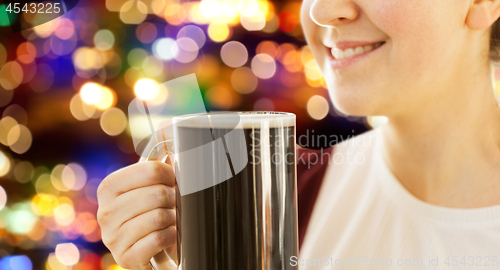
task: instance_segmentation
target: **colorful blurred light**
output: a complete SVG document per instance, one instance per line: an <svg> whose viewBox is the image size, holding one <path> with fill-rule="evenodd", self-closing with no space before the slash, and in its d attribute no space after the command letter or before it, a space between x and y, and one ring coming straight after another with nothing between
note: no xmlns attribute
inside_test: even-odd
<svg viewBox="0 0 500 270"><path fill-rule="evenodd" d="M77 120L82 121L88 120L90 118L94 115L96 111L96 107L92 105L85 103L82 99L80 94L75 94L77 95L74 95L70 102L70 110L72 114Z"/></svg>
<svg viewBox="0 0 500 270"><path fill-rule="evenodd" d="M155 81L151 79L147 78L143 78L143 79L138 80L134 86L134 92L137 97L143 100L150 100L155 98L159 93L160 92L158 83Z"/></svg>
<svg viewBox="0 0 500 270"><path fill-rule="evenodd" d="M320 68L315 60L314 59L309 61L308 61L305 66L305 74L307 78L314 81L319 80L322 78L322 74Z"/></svg>
<svg viewBox="0 0 500 270"><path fill-rule="evenodd" d="M261 41L257 47L256 52L258 54L266 54L272 57L273 59L277 57L278 51L278 45L276 42L272 41Z"/></svg>
<svg viewBox="0 0 500 270"><path fill-rule="evenodd" d="M23 255L13 255L11 256L7 256L0 259L0 269L5 270L31 270L33 269L33 265L31 261L27 256Z"/></svg>
<svg viewBox="0 0 500 270"><path fill-rule="evenodd" d="M94 104L97 109L101 110L105 110L115 105L116 101L116 95L113 90L107 87L103 86L100 87L101 94L99 100Z"/></svg>
<svg viewBox="0 0 500 270"><path fill-rule="evenodd" d="M17 126L10 130L8 136L8 141L10 149L14 152L18 154L22 154L29 150L31 146L32 142L32 136L30 131L26 126L22 125L17 125Z"/></svg>
<svg viewBox="0 0 500 270"><path fill-rule="evenodd" d="M139 48L135 48L130 51L127 56L127 60L130 66L141 68L145 59L148 57L148 53L143 49Z"/></svg>
<svg viewBox="0 0 500 270"><path fill-rule="evenodd" d="M85 169L80 165L76 163L69 163L64 169L62 173L62 181L64 185L68 188L72 190L80 190L85 186L87 179L87 175Z"/></svg>
<svg viewBox="0 0 500 270"><path fill-rule="evenodd" d="M115 38L113 33L110 30L104 29L97 31L93 38L95 46L99 49L103 51L104 51L108 50L112 48L115 42Z"/></svg>
<svg viewBox="0 0 500 270"><path fill-rule="evenodd" d="M272 100L267 98L261 98L255 102L253 109L256 111L274 111L274 104Z"/></svg>
<svg viewBox="0 0 500 270"><path fill-rule="evenodd" d="M43 194L42 196L37 194L38 195L34 195L31 201L31 208L34 213L40 216L53 216L53 211L59 204L59 202L55 196L48 194Z"/></svg>
<svg viewBox="0 0 500 270"><path fill-rule="evenodd" d="M37 216L31 211L31 205L29 202L23 203L17 203L12 206L6 216L4 221L6 225L7 230L12 233L21 234L25 234L31 230L35 224L37 220Z"/></svg>
<svg viewBox="0 0 500 270"><path fill-rule="evenodd" d="M36 13L32 24L37 26L33 27L34 32L40 37L43 38L49 37L58 27L60 22L61 17L48 21L47 20L46 14L42 13Z"/></svg>
<svg viewBox="0 0 500 270"><path fill-rule="evenodd" d="M84 71L98 69L102 67L102 62L99 54L93 49L86 47L79 47L73 54L73 59L74 65L77 70L79 69Z"/></svg>
<svg viewBox="0 0 500 270"><path fill-rule="evenodd" d="M69 266L62 263L57 258L55 253L50 253L46 264L46 269L49 270L71 270L73 266Z"/></svg>
<svg viewBox="0 0 500 270"><path fill-rule="evenodd" d="M303 65L305 66L309 61L314 59L314 57L310 48L308 45L306 45L302 47L300 51L300 56L302 64Z"/></svg>
<svg viewBox="0 0 500 270"><path fill-rule="evenodd" d="M74 35L75 31L75 27L73 23L70 19L64 18L63 17L60 21L59 27L55 30L55 35L59 38L63 40L67 40L71 38Z"/></svg>
<svg viewBox="0 0 500 270"><path fill-rule="evenodd" d="M205 96L210 103L221 109L225 110L229 110L233 104L233 99L232 95L230 91L224 87L219 86L215 86L207 90L205 94Z"/></svg>
<svg viewBox="0 0 500 270"><path fill-rule="evenodd" d="M2 118L3 116L4 118L9 116L13 118L20 124L26 125L28 120L28 116L26 111L24 108L17 104L12 104L6 108L5 109L2 114Z"/></svg>
<svg viewBox="0 0 500 270"><path fill-rule="evenodd" d="M7 59L7 53L6 49L3 44L0 43L0 66L3 66L5 63ZM1 4L0 7L2 6Z"/></svg>
<svg viewBox="0 0 500 270"><path fill-rule="evenodd" d="M6 192L2 186L0 186L0 211L4 208L7 202L7 196Z"/></svg>
<svg viewBox="0 0 500 270"><path fill-rule="evenodd" d="M230 37L231 33L231 31L228 25L224 23L218 23L214 22L216 23L211 23L208 28L208 35L213 41L218 42L222 42L226 40Z"/></svg>
<svg viewBox="0 0 500 270"><path fill-rule="evenodd" d="M269 33L273 33L278 30L279 25L278 18L275 14L270 14L269 18L267 18L266 23L263 29L262 28L262 32Z"/></svg>
<svg viewBox="0 0 500 270"><path fill-rule="evenodd" d="M263 29L266 23L266 17L264 13L260 10L257 8L247 8L241 12L240 20L241 24L246 30L251 31L259 31Z"/></svg>
<svg viewBox="0 0 500 270"><path fill-rule="evenodd" d="M307 105L307 111L311 118L315 119L316 120L320 120L324 118L328 114L329 110L329 105L327 100L323 97L319 95L314 95L308 100Z"/></svg>
<svg viewBox="0 0 500 270"><path fill-rule="evenodd" d="M70 189L63 184L62 175L63 171L66 167L66 166L62 164L57 164L53 169L51 173L51 181L53 186L60 191L66 192L64 191L69 191Z"/></svg>
<svg viewBox="0 0 500 270"><path fill-rule="evenodd" d="M34 176L34 168L32 164L28 161L21 161L16 164L14 168L14 176L15 178L18 182L23 184L28 182L32 180Z"/></svg>
<svg viewBox="0 0 500 270"><path fill-rule="evenodd" d="M252 92L256 89L258 82L258 80L250 68L246 67L241 67L236 69L232 72L231 79L231 84L236 91L242 94L248 94Z"/></svg>
<svg viewBox="0 0 500 270"><path fill-rule="evenodd" d="M181 63L189 63L196 59L198 55L199 50L198 46L196 42L190 38L184 37L178 39L172 47L172 53L175 59L176 60Z"/></svg>
<svg viewBox="0 0 500 270"><path fill-rule="evenodd" d="M230 24L233 25L237 23L238 21L238 10L237 10L234 2L223 1L220 6L220 10L219 15L217 19L224 23Z"/></svg>
<svg viewBox="0 0 500 270"><path fill-rule="evenodd" d="M141 42L145 44L148 44L152 42L156 39L158 32L156 27L153 23L147 22L142 22L136 29L136 33L137 39Z"/></svg>
<svg viewBox="0 0 500 270"><path fill-rule="evenodd" d="M300 53L294 50L292 50L287 53L283 57L282 61L286 69L291 72L297 72L301 71L302 67L302 62L300 57Z"/></svg>
<svg viewBox="0 0 500 270"><path fill-rule="evenodd" d="M72 243L61 243L56 246L55 251L56 258L63 264L68 266L76 264L79 261L80 257L80 253L77 247Z"/></svg>
<svg viewBox="0 0 500 270"><path fill-rule="evenodd" d="M202 0L199 5L199 9L201 13L205 18L210 18L208 19L214 18L217 16L218 16L220 8L220 2L216 0Z"/></svg>
<svg viewBox="0 0 500 270"><path fill-rule="evenodd" d="M80 96L83 101L84 102L92 105L97 103L101 98L102 92L100 84L89 82L84 84L81 88L80 92Z"/></svg>
<svg viewBox="0 0 500 270"><path fill-rule="evenodd" d="M120 16L119 16L123 23L128 24L139 24L143 22L146 18L148 13L148 9L147 5L143 2L141 1L137 1L131 0L124 3L121 7L120 12Z"/></svg>
<svg viewBox="0 0 500 270"><path fill-rule="evenodd" d="M254 74L259 78L264 79L268 79L274 76L274 75L276 71L276 64L274 60L270 55L264 54L257 54L252 60L251 64L251 68Z"/></svg>
<svg viewBox="0 0 500 270"><path fill-rule="evenodd" d="M127 270L123 268L118 265L115 264L110 266L106 269L109 270Z"/></svg>
<svg viewBox="0 0 500 270"><path fill-rule="evenodd" d="M83 235L89 235L91 234L97 229L98 225L95 215L89 212L81 212L83 213L79 213L76 219L76 225L78 228L79 232Z"/></svg>
<svg viewBox="0 0 500 270"><path fill-rule="evenodd" d="M152 50L154 55L161 59L166 60L170 60L174 58L174 56L172 53L172 48L175 44L175 40L170 38L162 38L155 41L152 46Z"/></svg>
<svg viewBox="0 0 500 270"><path fill-rule="evenodd" d="M94 178L94 179L89 180L85 187L84 192L85 190L85 195L88 200L89 201L94 204L96 204L98 203L97 198L97 190L101 181L101 179Z"/></svg>
<svg viewBox="0 0 500 270"><path fill-rule="evenodd" d="M112 108L105 111L102 115L100 119L100 123L101 127L105 133L111 136L116 136L122 133L125 129L127 125L127 118L124 112L117 108Z"/></svg>
<svg viewBox="0 0 500 270"><path fill-rule="evenodd" d="M0 70L0 86L7 90L11 90L16 88L20 85L23 80L23 70L21 66L18 62L14 61L10 61L3 65L1 69Z"/></svg>
<svg viewBox="0 0 500 270"><path fill-rule="evenodd" d="M163 61L159 59L155 56L154 55L150 55L144 59L142 66L142 69L145 75L152 77L155 77L160 75L163 73L164 67Z"/></svg>
<svg viewBox="0 0 500 270"><path fill-rule="evenodd" d="M298 24L298 17L293 13L289 11L283 11L278 14L279 19L279 29L284 32L287 33L291 32L295 29Z"/></svg>
<svg viewBox="0 0 500 270"><path fill-rule="evenodd" d="M167 4L164 10L164 16L167 22L171 25L179 25L183 24L187 16L187 12L184 7L184 6L177 3L170 3L168 4Z"/></svg>
<svg viewBox="0 0 500 270"><path fill-rule="evenodd" d="M14 127L18 126L18 122L13 118L10 116L5 116L7 117L3 117L0 121L0 143L1 143L6 146L9 146L9 139L8 137L10 132Z"/></svg>
<svg viewBox="0 0 500 270"><path fill-rule="evenodd" d="M189 38L193 40L197 45L198 49L201 49L204 45L206 41L206 37L204 31L199 27L195 25L187 25L180 29L178 33L177 34L177 40L181 38Z"/></svg>
<svg viewBox="0 0 500 270"><path fill-rule="evenodd" d="M71 224L74 221L75 217L75 212L73 206L69 204L65 203L60 203L54 210L54 216L57 223L62 226L67 226Z"/></svg>
<svg viewBox="0 0 500 270"><path fill-rule="evenodd" d="M224 44L221 49L221 59L227 66L235 68L243 66L247 62L248 58L248 52L245 46L241 42L235 41L231 41Z"/></svg>
<svg viewBox="0 0 500 270"><path fill-rule="evenodd" d="M161 14L164 10L165 6L166 6L167 2L166 0L153 0L151 3L151 8L154 14L161 16Z"/></svg>
<svg viewBox="0 0 500 270"><path fill-rule="evenodd" d="M27 41L22 43L18 46L17 51L18 60L23 63L29 63L33 62L37 55L36 47L31 43Z"/></svg>
<svg viewBox="0 0 500 270"><path fill-rule="evenodd" d="M106 6L106 7L109 11L118 12L119 12L121 8L127 1L128 0L105 0ZM163 1L165 0L161 0Z"/></svg>
<svg viewBox="0 0 500 270"><path fill-rule="evenodd" d="M51 175L47 173L44 173L38 177L35 183L35 189L38 195L44 200L48 201L52 200L58 196L60 192L60 191L53 186L51 180Z"/></svg>
<svg viewBox="0 0 500 270"><path fill-rule="evenodd" d="M2 177L9 173L11 166L11 162L9 158L1 151L0 152L0 177Z"/></svg>

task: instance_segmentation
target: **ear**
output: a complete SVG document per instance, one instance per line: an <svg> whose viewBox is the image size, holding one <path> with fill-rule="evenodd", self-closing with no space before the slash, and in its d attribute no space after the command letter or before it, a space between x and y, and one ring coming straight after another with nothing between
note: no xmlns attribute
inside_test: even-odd
<svg viewBox="0 0 500 270"><path fill-rule="evenodd" d="M473 0L466 19L466 23L469 28L473 30L480 30L485 29L491 26L500 16L500 0Z"/></svg>

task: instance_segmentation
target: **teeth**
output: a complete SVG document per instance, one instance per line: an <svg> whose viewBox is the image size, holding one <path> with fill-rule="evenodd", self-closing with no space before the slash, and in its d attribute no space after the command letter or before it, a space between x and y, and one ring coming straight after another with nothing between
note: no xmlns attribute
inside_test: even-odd
<svg viewBox="0 0 500 270"><path fill-rule="evenodd" d="M354 52L355 53L353 49L351 48L349 48L345 50L344 53L344 57L347 58L354 56Z"/></svg>
<svg viewBox="0 0 500 270"><path fill-rule="evenodd" d="M331 51L333 56L337 59L341 59L345 58L345 54L344 51L336 48L332 48L332 50Z"/></svg>
<svg viewBox="0 0 500 270"><path fill-rule="evenodd" d="M363 54L365 51L365 49L363 47L359 46L358 48L357 46L354 52L355 55Z"/></svg>
<svg viewBox="0 0 500 270"><path fill-rule="evenodd" d="M342 50L337 48L333 48L332 47L331 52L335 59L341 59L348 58L368 52L373 50L381 46L384 43L376 43L378 44L364 46L360 46L353 48L349 48L345 50Z"/></svg>

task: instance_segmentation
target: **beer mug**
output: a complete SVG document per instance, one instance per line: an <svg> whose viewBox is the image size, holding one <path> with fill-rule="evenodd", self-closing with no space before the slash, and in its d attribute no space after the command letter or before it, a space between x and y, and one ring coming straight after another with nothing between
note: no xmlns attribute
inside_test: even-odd
<svg viewBox="0 0 500 270"><path fill-rule="evenodd" d="M297 190L296 181L295 115L290 113L272 112L217 112L173 117L170 125L160 125L152 139L148 160L170 161L176 177L176 204L177 258L171 258L165 250L151 258L151 267L156 270L215 270L296 269L288 263L291 256L298 256Z"/></svg>

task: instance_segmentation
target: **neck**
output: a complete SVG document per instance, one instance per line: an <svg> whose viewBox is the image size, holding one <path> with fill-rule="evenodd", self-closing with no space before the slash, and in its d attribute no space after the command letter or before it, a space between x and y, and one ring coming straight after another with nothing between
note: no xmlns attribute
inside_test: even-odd
<svg viewBox="0 0 500 270"><path fill-rule="evenodd" d="M467 82L461 81L441 91L436 91L432 101L422 106L420 110L411 110L410 114L389 116L389 122L381 128L384 134L383 148L384 157L395 176L408 191L418 198L429 203L443 206L461 208L476 208L500 204L500 150L500 109L494 95L491 80L491 73L486 70L468 78Z"/></svg>

